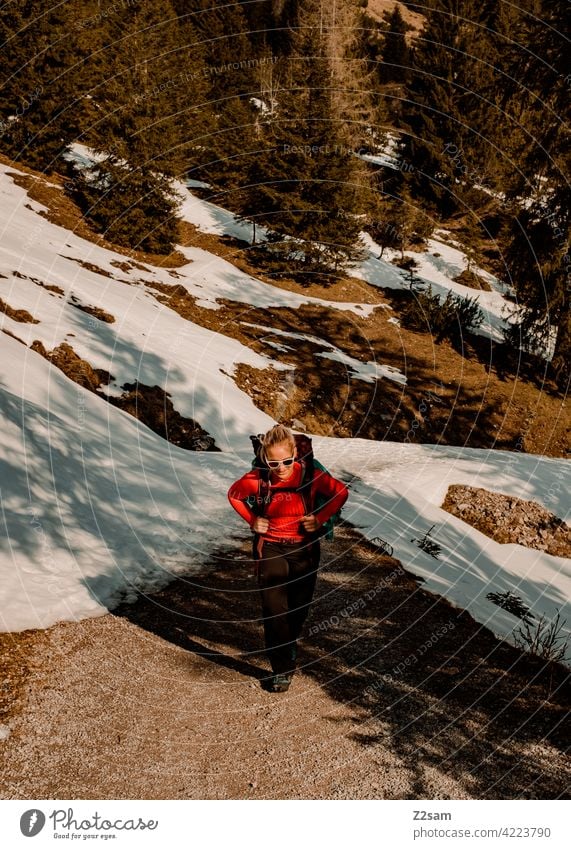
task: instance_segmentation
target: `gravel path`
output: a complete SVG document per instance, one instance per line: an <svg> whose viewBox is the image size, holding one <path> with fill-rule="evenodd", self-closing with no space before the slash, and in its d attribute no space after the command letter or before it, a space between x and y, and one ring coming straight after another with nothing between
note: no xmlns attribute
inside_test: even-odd
<svg viewBox="0 0 571 849"><path fill-rule="evenodd" d="M340 527L334 543L325 545L315 602L300 649L300 668L287 694L271 694L259 687L268 667L262 652L257 590L248 563L218 559L214 571L175 582L161 592L96 619L60 624L25 640L27 679L7 721L11 734L0 743L1 798L110 799L381 798L558 798L567 795L571 782L566 708L571 700L565 669L545 670L495 638L468 615L428 592L395 560L381 554L348 526ZM248 556L245 543L237 557Z"/></svg>

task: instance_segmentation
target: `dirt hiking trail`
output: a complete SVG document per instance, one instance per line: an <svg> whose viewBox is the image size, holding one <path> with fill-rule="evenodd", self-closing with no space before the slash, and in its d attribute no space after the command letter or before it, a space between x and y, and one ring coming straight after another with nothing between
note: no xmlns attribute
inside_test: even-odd
<svg viewBox="0 0 571 849"><path fill-rule="evenodd" d="M314 602L300 646L299 669L287 694L270 694L259 686L269 667L262 651L262 630L257 589L248 557L249 543L237 544L236 557L214 559L212 571L175 581L163 590L102 617L4 637L25 642L25 662L17 662L27 672L7 720L10 735L0 743L1 798L110 799L248 799L562 798L571 785L566 712L571 699L568 675L562 667L547 669L499 640L466 613L422 589L422 582L343 523L333 543L325 543Z"/></svg>

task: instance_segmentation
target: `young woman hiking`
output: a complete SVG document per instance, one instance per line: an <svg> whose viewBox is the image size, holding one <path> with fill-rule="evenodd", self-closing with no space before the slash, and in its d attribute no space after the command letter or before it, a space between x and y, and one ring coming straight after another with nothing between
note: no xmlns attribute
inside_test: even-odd
<svg viewBox="0 0 571 849"><path fill-rule="evenodd" d="M320 469L315 469L310 486L303 486L303 468L296 456L296 443L292 432L284 426L276 425L267 432L261 442L260 459L269 470L265 499L260 498L260 469L252 469L230 487L228 497L232 506L248 523L254 532L254 556L262 607L266 651L273 673L268 686L272 692L283 692L288 689L296 667L297 643L313 597L320 557L319 529L329 518L340 510L349 495L345 485ZM317 494L322 495L321 508L312 508ZM256 504L255 510L249 504Z"/></svg>

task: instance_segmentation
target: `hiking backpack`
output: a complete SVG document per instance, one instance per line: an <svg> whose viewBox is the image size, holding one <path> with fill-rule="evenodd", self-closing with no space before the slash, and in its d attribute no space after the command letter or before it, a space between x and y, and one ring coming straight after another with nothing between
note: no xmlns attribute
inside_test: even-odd
<svg viewBox="0 0 571 849"><path fill-rule="evenodd" d="M311 438L304 434L294 434L296 446L296 461L302 465L302 478L299 487L280 487L280 491L296 492L302 496L308 514L320 509L327 503L326 497L317 493L315 497L315 503L311 505L311 488L315 469L328 473L327 469L314 457ZM271 497L269 483L269 468L261 458L262 434L250 436L254 452L254 458L252 462L252 468L258 470L260 483L258 496L250 496L246 501L252 510L258 515L263 515L264 504L268 503ZM319 531L319 536L330 541L334 539L334 525L339 520L340 511L329 518L322 526Z"/></svg>

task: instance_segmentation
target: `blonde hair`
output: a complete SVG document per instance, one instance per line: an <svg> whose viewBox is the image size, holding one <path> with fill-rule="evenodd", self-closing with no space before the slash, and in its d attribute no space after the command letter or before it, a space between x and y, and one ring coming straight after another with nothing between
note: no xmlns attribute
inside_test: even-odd
<svg viewBox="0 0 571 849"><path fill-rule="evenodd" d="M278 424L270 429L263 437L261 441L261 459L267 463L267 450L272 447L279 444L287 443L291 449L293 457L296 453L296 443L292 432L285 426Z"/></svg>

